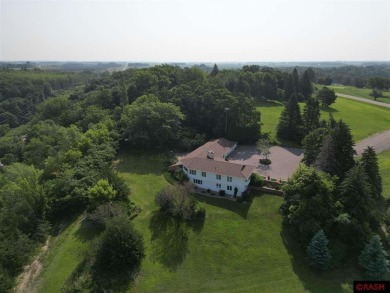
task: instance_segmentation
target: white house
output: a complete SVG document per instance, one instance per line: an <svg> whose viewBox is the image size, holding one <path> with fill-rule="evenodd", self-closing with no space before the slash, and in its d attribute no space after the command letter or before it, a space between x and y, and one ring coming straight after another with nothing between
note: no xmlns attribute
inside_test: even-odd
<svg viewBox="0 0 390 293"><path fill-rule="evenodd" d="M207 189L218 192L223 189L226 194L233 195L235 194L235 189L237 189L236 195L241 196L244 191L246 191L250 181L250 177L256 166L245 165L237 163L232 163L226 160L230 153L234 151L238 143L223 138L219 138L208 142L187 155L181 158L179 162L175 165L181 166L182 169L189 178L190 181L200 188Z"/></svg>

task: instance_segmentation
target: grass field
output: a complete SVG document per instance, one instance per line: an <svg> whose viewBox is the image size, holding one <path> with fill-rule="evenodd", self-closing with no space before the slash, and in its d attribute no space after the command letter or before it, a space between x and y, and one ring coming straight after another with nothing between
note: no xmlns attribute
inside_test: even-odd
<svg viewBox="0 0 390 293"><path fill-rule="evenodd" d="M372 91L371 90L370 88L358 88L351 86L339 86L333 85L335 86L328 86L328 88L334 89L336 93L338 93L359 97L373 100L375 99L368 94ZM383 91L383 96L377 99L376 101L382 102L390 104L390 91ZM324 86L320 85L316 85L317 88L321 88Z"/></svg>
<svg viewBox="0 0 390 293"><path fill-rule="evenodd" d="M83 259L90 246L91 241L96 235L96 231L89 226L86 226L81 217L78 218L56 237L53 237L49 247L49 252L43 260L43 270L37 285L37 292L48 293L56 293L60 291L66 280Z"/></svg>
<svg viewBox="0 0 390 293"><path fill-rule="evenodd" d="M335 103L329 108L321 110L321 119L328 119L329 113L332 112L335 119L337 120L341 119L348 124L350 128L355 141L359 141L368 136L390 128L390 108L386 108L338 97ZM283 145L290 146L284 142L277 140L275 136L278 120L283 109L283 105L277 102L267 101L265 102L258 103L257 108L261 113L262 128L262 132L271 132L271 138ZM300 105L303 113L304 103Z"/></svg>
<svg viewBox="0 0 390 293"><path fill-rule="evenodd" d="M381 153L378 156L379 165L380 169L380 174L381 172L383 183L382 181L383 186L383 190L382 194L385 198L389 199L390 197L390 149L388 149L388 150Z"/></svg>

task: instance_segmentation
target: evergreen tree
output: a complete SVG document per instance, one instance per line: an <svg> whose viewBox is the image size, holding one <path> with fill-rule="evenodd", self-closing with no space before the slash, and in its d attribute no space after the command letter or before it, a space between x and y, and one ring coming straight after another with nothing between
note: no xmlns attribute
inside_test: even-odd
<svg viewBox="0 0 390 293"><path fill-rule="evenodd" d="M301 92L300 89L300 83L299 76L298 72L296 68L295 67L292 73L292 76L294 81L294 85L295 91L296 93Z"/></svg>
<svg viewBox="0 0 390 293"><path fill-rule="evenodd" d="M219 72L219 70L217 64L214 64L213 68L210 74L210 76L216 76Z"/></svg>
<svg viewBox="0 0 390 293"><path fill-rule="evenodd" d="M286 78L284 84L284 93L283 97L284 101L288 101L291 97L296 91L294 82L294 78L293 78L292 74L289 74Z"/></svg>
<svg viewBox="0 0 390 293"><path fill-rule="evenodd" d="M318 128L320 124L319 117L320 119L320 113L319 104L318 100L312 99L314 98L309 98L304 109L303 116L303 128L306 134Z"/></svg>
<svg viewBox="0 0 390 293"><path fill-rule="evenodd" d="M348 172L346 177L340 185L339 188L339 195L340 201L343 205L345 211L353 217L357 219L361 226L371 226L372 230L378 227L379 223L376 216L375 210L371 196L371 191L367 175L365 174L363 166L361 164L357 164Z"/></svg>
<svg viewBox="0 0 390 293"><path fill-rule="evenodd" d="M281 114L277 128L277 136L280 138L286 139L298 142L302 139L302 120L299 107L296 96L297 95L293 94L288 101L284 109Z"/></svg>
<svg viewBox="0 0 390 293"><path fill-rule="evenodd" d="M379 170L378 162L377 158L376 153L373 147L368 146L362 153L361 162L365 172L368 177L368 180L371 186L372 193L373 197L377 198L381 196L382 190L382 179Z"/></svg>
<svg viewBox="0 0 390 293"><path fill-rule="evenodd" d="M312 86L310 76L307 70L305 70L304 73L301 78L300 83L300 92L302 93L306 100L310 98L312 93Z"/></svg>
<svg viewBox="0 0 390 293"><path fill-rule="evenodd" d="M387 258L388 256L387 252L383 248L380 239L379 235L374 235L370 240L365 246L359 257L359 263L361 267L365 270L365 275L367 279L372 280L379 280L383 279L390 268L390 264Z"/></svg>
<svg viewBox="0 0 390 293"><path fill-rule="evenodd" d="M334 90L332 90L326 87L323 87L317 94L317 99L318 99L322 101L322 106L329 106L335 102L337 97Z"/></svg>
<svg viewBox="0 0 390 293"><path fill-rule="evenodd" d="M319 128L312 131L307 135L305 137L302 142L302 144L304 151L304 155L303 162L307 165L313 165L316 160L316 159L320 152L322 147L324 144L325 139L329 133L329 129L327 128Z"/></svg>
<svg viewBox="0 0 390 293"><path fill-rule="evenodd" d="M318 155L314 163L314 165L317 169L332 175L335 175L340 174L340 170L341 168L339 163L336 158L336 148L335 143L333 137L329 134L324 140L323 146L322 146Z"/></svg>
<svg viewBox="0 0 390 293"><path fill-rule="evenodd" d="M323 230L322 229L316 233L311 240L307 248L307 253L308 261L310 266L316 269L323 270L323 271L327 270L330 258L330 254L329 250L327 246L329 242Z"/></svg>

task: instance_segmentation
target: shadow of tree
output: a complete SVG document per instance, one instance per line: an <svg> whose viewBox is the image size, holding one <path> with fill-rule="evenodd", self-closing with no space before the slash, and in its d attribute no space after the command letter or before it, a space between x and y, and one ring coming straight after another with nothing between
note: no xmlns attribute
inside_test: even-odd
<svg viewBox="0 0 390 293"><path fill-rule="evenodd" d="M92 240L98 236L105 230L103 229L97 225L86 219L83 219L81 223L79 228L74 234L80 241L84 242L88 242Z"/></svg>
<svg viewBox="0 0 390 293"><path fill-rule="evenodd" d="M152 245L152 251L151 256L152 260L160 263L172 271L176 271L177 269L184 260L188 251L188 233L190 226L185 222L166 214L164 214L158 210L152 215L149 227L152 233L151 239Z"/></svg>
<svg viewBox="0 0 390 293"><path fill-rule="evenodd" d="M328 107L324 106L326 107L321 107L321 111L328 113L332 113L339 112L338 110L330 107Z"/></svg>
<svg viewBox="0 0 390 293"><path fill-rule="evenodd" d="M237 214L243 218L246 219L251 205L251 202L247 203L239 203L235 201L225 199L221 198L211 197L213 196L202 195L197 193L195 196L198 201L204 203L225 209L233 212Z"/></svg>
<svg viewBox="0 0 390 293"><path fill-rule="evenodd" d="M343 267L325 272L321 272L313 270L309 267L306 261L306 255L304 250L295 240L289 232L283 229L280 234L287 252L291 257L291 261L294 272L298 276L306 290L309 292L326 292L339 293L352 292L353 279L354 280L362 279L358 271L351 263L345 263Z"/></svg>
<svg viewBox="0 0 390 293"><path fill-rule="evenodd" d="M283 105L283 103L279 101L267 100L263 100L256 102L256 107L282 107Z"/></svg>

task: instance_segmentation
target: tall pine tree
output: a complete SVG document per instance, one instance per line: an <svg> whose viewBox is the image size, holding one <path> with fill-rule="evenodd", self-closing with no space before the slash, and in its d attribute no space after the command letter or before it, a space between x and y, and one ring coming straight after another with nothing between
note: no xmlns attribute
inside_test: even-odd
<svg viewBox="0 0 390 293"><path fill-rule="evenodd" d="M323 230L322 229L316 233L311 240L307 248L307 253L308 261L310 266L316 269L323 270L327 270L330 258L330 254L329 250L327 246L329 242Z"/></svg>
<svg viewBox="0 0 390 293"><path fill-rule="evenodd" d="M371 187L373 197L376 198L380 197L382 192L382 178L379 171L378 160L376 154L376 153L373 147L368 146L362 153L361 162L365 172L368 177L369 182Z"/></svg>
<svg viewBox="0 0 390 293"><path fill-rule="evenodd" d="M288 75L285 80L284 85L284 93L283 97L284 101L288 101L290 98L296 91L294 80L292 74L288 74Z"/></svg>
<svg viewBox="0 0 390 293"><path fill-rule="evenodd" d="M215 76L219 73L219 69L217 65L218 64L214 64L212 71L210 72L210 76Z"/></svg>
<svg viewBox="0 0 390 293"><path fill-rule="evenodd" d="M361 267L365 270L365 275L367 279L372 280L383 280L387 272L389 272L390 264L387 258L388 256L387 252L383 249L382 244L378 235L374 235L370 240L365 246L359 257L359 263Z"/></svg>
<svg viewBox="0 0 390 293"><path fill-rule="evenodd" d="M280 138L290 140L297 142L300 142L302 138L302 120L298 103L297 99L295 94L293 94L288 101L284 109L281 114L277 128L277 136Z"/></svg>
<svg viewBox="0 0 390 293"><path fill-rule="evenodd" d="M300 91L307 101L311 96L312 92L312 86L310 76L308 72L308 70L305 70L300 80Z"/></svg>
<svg viewBox="0 0 390 293"><path fill-rule="evenodd" d="M292 73L292 75L294 82L295 91L296 93L301 92L300 89L300 83L299 76L298 72L296 68L295 67Z"/></svg>
<svg viewBox="0 0 390 293"><path fill-rule="evenodd" d="M307 134L312 131L318 128L320 124L320 113L319 104L318 100L312 99L314 98L309 98L304 109L303 116L303 127L305 134Z"/></svg>

